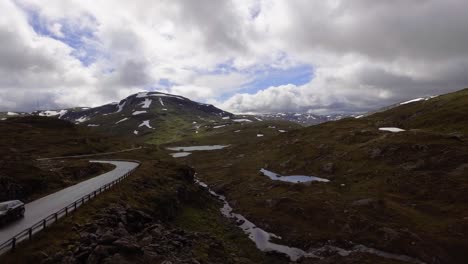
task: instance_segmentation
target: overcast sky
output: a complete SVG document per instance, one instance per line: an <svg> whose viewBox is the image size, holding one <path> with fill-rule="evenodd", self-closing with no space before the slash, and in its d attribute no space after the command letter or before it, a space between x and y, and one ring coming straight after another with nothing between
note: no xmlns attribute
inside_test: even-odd
<svg viewBox="0 0 468 264"><path fill-rule="evenodd" d="M75 106L95 106L119 100L138 91L160 91L182 95L194 100L205 102L236 113L293 111L318 113L343 112L362 112L416 97L444 93L468 87L468 0L231 0L162 0L158 1L136 0L47 0L0 0L0 110L28 111L36 109L52 109Z"/></svg>

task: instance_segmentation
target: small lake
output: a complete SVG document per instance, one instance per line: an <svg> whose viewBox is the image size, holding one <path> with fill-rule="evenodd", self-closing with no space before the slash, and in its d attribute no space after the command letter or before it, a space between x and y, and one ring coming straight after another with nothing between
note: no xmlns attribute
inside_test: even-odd
<svg viewBox="0 0 468 264"><path fill-rule="evenodd" d="M267 170L262 168L260 171L261 172L272 180L295 183L312 182L312 181L325 182L329 182L329 180L327 179L317 177L313 176L298 175L284 176L278 174Z"/></svg>
<svg viewBox="0 0 468 264"><path fill-rule="evenodd" d="M170 155L175 158L184 157L188 156L192 154L191 152L179 152L175 153L171 153Z"/></svg>

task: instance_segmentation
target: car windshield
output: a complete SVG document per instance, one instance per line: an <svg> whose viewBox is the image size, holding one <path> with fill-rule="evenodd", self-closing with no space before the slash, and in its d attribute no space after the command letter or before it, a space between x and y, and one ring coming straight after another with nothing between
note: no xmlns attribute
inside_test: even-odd
<svg viewBox="0 0 468 264"><path fill-rule="evenodd" d="M8 208L8 203L0 203L0 211L6 211Z"/></svg>

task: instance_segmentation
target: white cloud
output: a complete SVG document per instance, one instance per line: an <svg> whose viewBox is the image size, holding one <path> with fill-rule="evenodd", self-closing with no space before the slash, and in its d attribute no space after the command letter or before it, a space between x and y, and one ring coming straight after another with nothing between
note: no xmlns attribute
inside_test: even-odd
<svg viewBox="0 0 468 264"><path fill-rule="evenodd" d="M292 110L297 111L362 111L418 96L441 93L461 88L467 85L468 57L468 18L464 13L468 3L462 0L419 0L415 1L337 0L320 1L300 0L289 1L275 0L175 0L171 1L49 0L46 5L37 0L0 1L1 14L0 21L0 110L26 110L83 105L92 106L118 100L133 92L145 89L157 89L216 104L236 112L252 111L257 112ZM309 83L302 85L281 85L274 87L262 87L248 95L243 88L255 79L257 70L268 68L287 69L298 65L313 65L315 78ZM35 24L48 33L35 32L31 24ZM229 67L222 69L218 65L227 63ZM233 93L231 99L220 100Z"/></svg>

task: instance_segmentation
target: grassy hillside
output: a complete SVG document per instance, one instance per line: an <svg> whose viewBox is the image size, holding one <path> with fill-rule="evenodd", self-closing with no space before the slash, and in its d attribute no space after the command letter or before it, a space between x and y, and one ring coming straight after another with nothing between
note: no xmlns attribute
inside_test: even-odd
<svg viewBox="0 0 468 264"><path fill-rule="evenodd" d="M0 122L0 201L12 199L18 199L29 201L43 195L73 184L111 169L114 166L101 164L92 164L86 161L37 161L36 158L96 153L122 149L130 146L119 139L104 137L84 128L78 127L69 122L51 118L30 116L28 117L13 117Z"/></svg>
<svg viewBox="0 0 468 264"><path fill-rule="evenodd" d="M412 256L429 263L464 263L466 259L468 228L467 216L468 208L468 143L466 139L468 104L468 89L441 96L428 100L404 105L360 119L350 118L266 137L245 140L246 136L232 138L232 131L173 144L178 145L214 143L231 144L227 149L208 152L197 152L179 160L194 167L200 177L228 197L237 210L267 230L276 233L292 245L305 249L329 243L345 247L358 243L390 252ZM262 167L283 175L310 175L331 179L329 183L294 184L272 181L258 172ZM407 130L399 133L379 131L380 127L398 126ZM340 262L347 260L338 256ZM253 132L247 136L253 138ZM381 260L374 263L385 263Z"/></svg>

